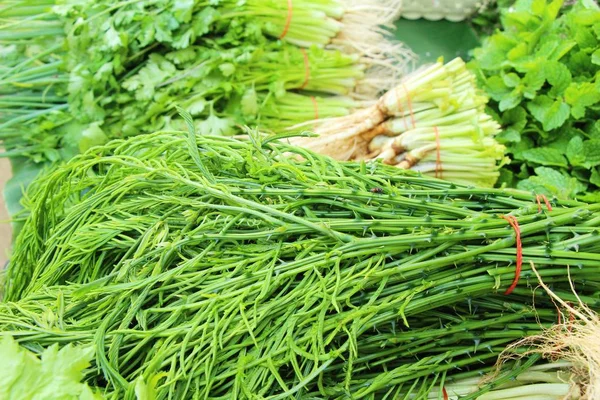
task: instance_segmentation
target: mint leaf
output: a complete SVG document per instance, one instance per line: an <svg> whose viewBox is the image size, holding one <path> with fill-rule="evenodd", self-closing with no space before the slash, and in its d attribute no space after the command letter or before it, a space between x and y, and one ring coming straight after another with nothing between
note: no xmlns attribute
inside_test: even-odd
<svg viewBox="0 0 600 400"><path fill-rule="evenodd" d="M590 82L583 82L581 83L571 83L565 92L565 101L571 105L571 113L574 118L579 119L585 117L586 108L600 102L600 93L596 85Z"/></svg>
<svg viewBox="0 0 600 400"><path fill-rule="evenodd" d="M568 164L565 158L560 151L552 148L544 147L546 148L535 148L524 151L522 154L525 160L538 164L546 166L550 166L567 167Z"/></svg>
<svg viewBox="0 0 600 400"><path fill-rule="evenodd" d="M542 95L527 104L527 108L531 113L535 119L542 123L544 130L549 131L557 128L563 125L568 118L569 117L570 109L569 105L559 99L554 101L550 98L548 96Z"/></svg>
<svg viewBox="0 0 600 400"><path fill-rule="evenodd" d="M595 185L599 187L600 187L600 168L594 168L593 170L592 168L592 173L590 178L590 182Z"/></svg>
<svg viewBox="0 0 600 400"><path fill-rule="evenodd" d="M544 64L544 68L545 74L547 80L553 87L553 93L560 94L567 89L567 87L571 84L572 78L571 74L569 70L565 65L558 62L549 62Z"/></svg>
<svg viewBox="0 0 600 400"><path fill-rule="evenodd" d="M570 163L574 166L581 166L585 161L584 147L582 137L576 136L569 141L566 152L566 155Z"/></svg>
<svg viewBox="0 0 600 400"><path fill-rule="evenodd" d="M529 99L533 99L536 95L538 91L542 88L544 84L546 79L546 75L540 64L536 64L536 66L528 71L525 75L523 82L524 86L525 84L524 96Z"/></svg>
<svg viewBox="0 0 600 400"><path fill-rule="evenodd" d="M513 108L517 106L521 101L522 97L520 91L516 88L508 94L503 97L499 104L499 110L502 111L508 110Z"/></svg>
<svg viewBox="0 0 600 400"><path fill-rule="evenodd" d="M493 76L486 80L485 84L485 88L489 96L493 99L499 102L503 99L503 97L510 93L510 89L506 86L503 79L498 76Z"/></svg>
<svg viewBox="0 0 600 400"><path fill-rule="evenodd" d="M585 158L585 162L588 168L593 167L600 165L600 140L596 139L592 140L588 140L583 143L583 151Z"/></svg>
<svg viewBox="0 0 600 400"><path fill-rule="evenodd" d="M511 73L507 74L503 74L502 77L503 81L506 86L510 88L514 88L518 86L520 84L521 80L519 76L515 73Z"/></svg>
<svg viewBox="0 0 600 400"><path fill-rule="evenodd" d="M529 178L518 183L517 187L520 189L534 192L540 194L553 195L559 198L564 199L573 198L578 194L586 190L586 186L580 183L577 179L569 177L554 169L545 167L539 167L535 169L536 175Z"/></svg>
<svg viewBox="0 0 600 400"><path fill-rule="evenodd" d="M503 144L512 143L517 143L521 141L521 135L518 130L510 128L509 129L505 129L500 132L496 137L496 139L499 143Z"/></svg>

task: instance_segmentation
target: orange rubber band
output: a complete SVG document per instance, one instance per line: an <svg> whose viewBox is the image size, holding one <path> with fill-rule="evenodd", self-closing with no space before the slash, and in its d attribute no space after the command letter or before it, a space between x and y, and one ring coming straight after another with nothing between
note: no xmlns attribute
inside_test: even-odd
<svg viewBox="0 0 600 400"><path fill-rule="evenodd" d="M523 257L522 250L521 234L519 225L517 219L513 216L508 215L504 215L500 217L502 218L509 222L509 223L514 230L515 231L517 252L516 259L516 265L515 276L513 281L510 287L505 291L504 295L509 295L513 292L517 285L519 281L521 273Z"/></svg>
<svg viewBox="0 0 600 400"><path fill-rule="evenodd" d="M309 97L311 98L313 104L315 115L315 120L318 120L319 118L318 104L316 98L313 96Z"/></svg>
<svg viewBox="0 0 600 400"><path fill-rule="evenodd" d="M400 112L402 115L403 124L406 132L410 129L409 128L406 118L404 114L404 109L400 100L399 91L400 86L397 86L394 90L395 95L397 103L397 107Z"/></svg>
<svg viewBox="0 0 600 400"><path fill-rule="evenodd" d="M402 86L406 94L407 100L407 104L409 108L409 111L412 125L413 129L416 128L416 124L413 110L411 97L410 96L409 92L404 84L402 84Z"/></svg>
<svg viewBox="0 0 600 400"><path fill-rule="evenodd" d="M449 400L449 397L447 392L445 388L446 387L442 387L443 397L444 400Z"/></svg>
<svg viewBox="0 0 600 400"><path fill-rule="evenodd" d="M298 88L301 89L305 89L309 82L311 75L309 58L307 53L305 49L302 48L300 49L303 55L305 70L305 76L303 84Z"/></svg>
<svg viewBox="0 0 600 400"><path fill-rule="evenodd" d="M280 40L284 38L287 34L289 30L291 24L293 13L293 1L291 0L287 0L288 9L287 12L286 22L284 26L284 28L280 36L279 37Z"/></svg>
<svg viewBox="0 0 600 400"><path fill-rule="evenodd" d="M545 204L548 211L552 211L553 210L551 205L549 201L545 195L536 195L536 199L538 206L538 212L541 213L542 211L541 199L542 200L543 200Z"/></svg>
<svg viewBox="0 0 600 400"><path fill-rule="evenodd" d="M434 130L436 139L436 162L435 177L441 179L443 176L443 172L441 158L441 154L440 149L441 145L440 140L439 130L437 126L434 126Z"/></svg>

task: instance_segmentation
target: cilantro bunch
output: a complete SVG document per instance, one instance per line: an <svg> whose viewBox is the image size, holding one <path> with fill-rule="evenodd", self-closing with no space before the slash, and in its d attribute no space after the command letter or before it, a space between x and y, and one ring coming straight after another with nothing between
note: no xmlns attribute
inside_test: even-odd
<svg viewBox="0 0 600 400"><path fill-rule="evenodd" d="M360 92L360 99L374 99L377 91L392 83L401 68L390 62L406 56L385 39L378 24L386 21L381 7L369 9L370 0L363 0L347 4L339 0L297 0L290 2L275 0L39 0L8 0L6 8L0 7L0 17L8 22L0 26L0 47L6 37L8 47L0 49L13 57L8 60L0 60L0 79L9 105L0 116L0 142L8 151L4 155L30 157L36 162L66 160L92 146L104 143L111 139L164 129L180 129L184 122L177 119L176 106L181 106L196 117L198 131L209 134L235 134L242 125L257 126L264 130L276 130L312 119L345 115L362 103L346 96ZM387 71L381 78L373 79L366 69ZM292 99L298 102L290 107Z"/></svg>
<svg viewBox="0 0 600 400"><path fill-rule="evenodd" d="M505 129L496 139L506 145L513 162L502 171L501 183L542 194L566 198L580 197L590 201L600 201L600 125L597 121L600 116L600 9L594 1L584 0L568 6L559 0L520 0L502 13L502 30L486 39L481 48L475 50L473 63L483 87L492 99L490 106Z"/></svg>

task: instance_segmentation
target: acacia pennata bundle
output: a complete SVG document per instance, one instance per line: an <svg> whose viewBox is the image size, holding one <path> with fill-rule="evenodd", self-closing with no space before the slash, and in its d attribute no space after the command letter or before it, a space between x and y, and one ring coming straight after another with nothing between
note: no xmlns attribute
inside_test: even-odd
<svg viewBox="0 0 600 400"><path fill-rule="evenodd" d="M151 386L157 398L374 398L427 398L432 389L486 374L509 343L554 324L559 313L551 299L538 291L532 304L537 281L528 263L533 260L545 283L566 302L574 300L571 281L582 301L592 309L600 307L600 204L550 200L539 205L532 194L510 190L469 188L377 163L342 162L253 134L246 141L176 132L160 132L98 146L35 181L27 195L28 218L17 240L7 278L5 300L0 305L0 334L13 336L24 346L38 352L54 343L92 346L95 356L85 382L112 399L133 398L140 378ZM509 363L503 376L464 398L471 398L520 373L537 359L528 359L522 363ZM520 256L524 260L520 273L514 264Z"/></svg>

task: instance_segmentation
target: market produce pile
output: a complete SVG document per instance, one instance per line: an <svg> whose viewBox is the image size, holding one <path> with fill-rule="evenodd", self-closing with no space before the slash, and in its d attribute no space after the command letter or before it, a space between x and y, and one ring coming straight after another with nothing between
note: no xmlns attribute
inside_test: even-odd
<svg viewBox="0 0 600 400"><path fill-rule="evenodd" d="M248 1L227 0L211 1L188 0L126 1L9 0L0 6L0 96L0 142L11 157L26 156L37 162L67 160L80 152L109 140L163 129L184 128L185 124L177 118L176 106L182 106L197 119L198 129L201 133L230 135L240 132L240 126L249 125L272 131L312 119L343 115L376 96L378 90L395 82L413 56L399 43L390 42L380 24L388 23L395 1L382 4L368 0L342 1L338 0Z"/></svg>
<svg viewBox="0 0 600 400"><path fill-rule="evenodd" d="M556 201L546 204L523 192L468 188L382 165L338 161L273 140L261 142L257 134L246 141L181 132L160 132L95 148L33 183L27 197L30 215L18 239L7 277L5 300L0 306L0 330L36 352L55 343L93 347L95 367L87 372L86 382L109 398L133 398L139 378L154 388L157 398L235 398L338 397L351 393L354 398L425 398L437 387L437 394L470 377L469 390L481 394L523 372L539 357L512 366L502 377L479 390L473 381L492 369L497 357L509 343L556 323L559 312L550 298L539 291L532 302L537 280L528 262L533 262L553 292L568 301L577 301L570 284L589 307L599 307L600 205Z"/></svg>
<svg viewBox="0 0 600 400"><path fill-rule="evenodd" d="M0 399L144 400L229 399L598 400L600 393L600 208L600 8L594 1L529 0L503 1L476 22L488 35L470 59L443 60L412 70L413 53L388 37L389 22L403 4L398 0L7 0L0 5L0 144L16 166L21 161L43 170L23 192L18 231L7 270L0 270Z"/></svg>

